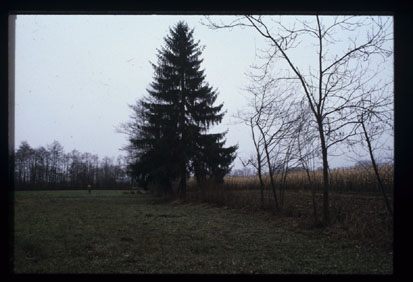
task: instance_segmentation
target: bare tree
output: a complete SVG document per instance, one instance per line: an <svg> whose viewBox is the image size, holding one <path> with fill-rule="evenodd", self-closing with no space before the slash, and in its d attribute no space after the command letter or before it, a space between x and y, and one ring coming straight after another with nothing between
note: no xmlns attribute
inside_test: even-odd
<svg viewBox="0 0 413 282"><path fill-rule="evenodd" d="M50 153L50 168L51 184L56 184L59 182L61 182L62 168L63 147L59 142L55 140L51 144L47 146L48 150Z"/></svg>
<svg viewBox="0 0 413 282"><path fill-rule="evenodd" d="M263 148L262 144L263 140L255 133L256 121L253 120L258 116L254 114L251 118L247 113L240 114L239 112L237 117L243 120L245 124L249 126L251 130L251 136L254 144L256 155L251 157L246 161L240 159L244 167L248 167L250 164L257 171L257 175L259 179L260 187L260 192L261 208L265 210L264 201L264 190L263 171L264 162L263 157Z"/></svg>
<svg viewBox="0 0 413 282"><path fill-rule="evenodd" d="M393 217L393 210L385 191L384 184L377 163L377 150L383 151L387 148L383 148L383 137L386 135L391 137L394 131L393 122L393 97L390 84L370 89L359 103L359 106L356 110L358 117L358 126L356 129L357 135L348 140L348 144L352 147L354 152L358 155L361 153L357 153L358 149L354 149L355 145L361 144L368 153L370 160L377 182L379 188L382 194L388 213Z"/></svg>
<svg viewBox="0 0 413 282"><path fill-rule="evenodd" d="M141 128L145 123L144 113L144 109L142 105L143 102L149 102L150 97L146 97L146 98L136 101L136 103L128 106L132 109L132 114L130 115L130 119L128 122L122 123L117 127L117 132L127 135L129 141L136 139L141 136ZM131 161L135 159L139 153L134 146L131 145L131 141L121 149L126 151Z"/></svg>
<svg viewBox="0 0 413 282"><path fill-rule="evenodd" d="M271 17L267 20L262 16L255 16L247 15L236 19L228 24L220 23L215 23L207 16L208 24L211 28L231 28L239 26L253 28L269 43L270 48L265 51L266 61L263 67L268 68L274 62L280 65L285 64L286 70L284 79L289 80L291 84L299 85L301 94L305 97L317 127L323 166L323 223L326 227L329 223L329 168L328 157L330 148L357 134L355 130L358 123L357 116L354 109L364 94L364 90L368 88L372 81L377 80L381 69L375 60L379 58L386 59L392 55L391 47L387 43L391 41L392 25L390 17L358 17L350 16L322 17L318 16L298 18L288 22L285 17ZM299 66L300 60L296 51L296 47L304 47L307 57L313 60L307 68Z"/></svg>
<svg viewBox="0 0 413 282"><path fill-rule="evenodd" d="M311 114L310 110L305 103L301 103L301 115L297 122L295 143L296 149L294 158L296 158L301 168L305 171L310 189L311 189L313 209L314 223L318 225L318 218L316 198L317 188L315 181L315 169L318 165L316 160L320 159L320 147L317 138L317 132L313 130L314 126L311 118Z"/></svg>
<svg viewBox="0 0 413 282"><path fill-rule="evenodd" d="M132 164L136 162L141 156L144 151L133 145L135 140L139 140L143 136L142 127L146 126L145 112L145 108L143 107L143 103L150 103L154 102L153 98L149 97L144 97L143 99L137 100L135 104L129 105L132 111L129 122L121 123L118 127L116 132L124 134L128 137L128 144L120 149L127 153L127 162L126 171L131 177L132 184L136 183L146 189L148 182L146 178L140 176L140 179L136 179L136 177L132 177L133 173L133 169Z"/></svg>
<svg viewBox="0 0 413 282"><path fill-rule="evenodd" d="M265 71L262 75L257 76L251 75L251 84L247 89L251 96L248 111L238 115L242 119L250 126L253 140L257 155L255 160L261 185L261 203L263 203L263 188L264 186L261 175L265 164L268 173L270 184L273 194L276 210L282 208L284 196L284 189L289 163L291 160L293 147L290 140L293 134L294 123L297 121L297 112L293 110L297 105L296 96L292 94L296 91L287 84L279 84L284 80L274 79ZM277 185L277 179L279 175L281 179ZM253 159L249 163L254 164ZM276 194L278 189L279 195Z"/></svg>

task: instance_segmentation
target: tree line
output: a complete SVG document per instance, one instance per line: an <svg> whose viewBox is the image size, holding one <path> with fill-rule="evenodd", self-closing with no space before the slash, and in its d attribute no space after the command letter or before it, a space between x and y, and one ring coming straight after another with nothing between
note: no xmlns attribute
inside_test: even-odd
<svg viewBox="0 0 413 282"><path fill-rule="evenodd" d="M111 158L107 157L100 159L98 155L89 153L82 153L76 150L66 153L63 147L58 141L54 141L49 145L32 148L27 141L23 141L15 152L15 189L85 189L88 185L92 185L92 188L105 189L113 189L125 187L130 187L131 182L126 170L126 157L120 156L115 160Z"/></svg>

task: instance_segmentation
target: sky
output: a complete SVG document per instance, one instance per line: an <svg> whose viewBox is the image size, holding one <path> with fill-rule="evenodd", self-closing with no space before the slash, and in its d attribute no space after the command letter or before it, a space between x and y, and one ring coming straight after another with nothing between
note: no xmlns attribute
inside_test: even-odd
<svg viewBox="0 0 413 282"><path fill-rule="evenodd" d="M148 94L146 90L153 79L153 69L150 62L156 63L157 50L164 46L164 38L179 20L184 20L194 31L194 36L205 48L201 56L204 60L201 66L205 71L207 82L219 91L216 103L224 103L225 116L221 124L212 130L220 132L228 130L226 146L239 144L238 156L246 160L254 151L249 129L233 116L246 106L248 93L245 89L248 85L246 75L258 61L257 48L265 48L266 44L263 38L254 30L241 28L213 30L199 22L205 20L202 16L162 15L18 15L16 23L15 100L15 146L18 147L22 141L26 141L33 147L45 146L57 139L63 146L66 153L74 149L95 154L102 158L106 156L115 158L125 152L119 150L127 144L127 136L116 131L118 127L130 119L131 111L128 106ZM342 158L332 160L332 166L343 166L350 164ZM231 21L231 16L215 16L216 20ZM243 168L238 157L233 163L235 168ZM306 60L305 53L300 60Z"/></svg>

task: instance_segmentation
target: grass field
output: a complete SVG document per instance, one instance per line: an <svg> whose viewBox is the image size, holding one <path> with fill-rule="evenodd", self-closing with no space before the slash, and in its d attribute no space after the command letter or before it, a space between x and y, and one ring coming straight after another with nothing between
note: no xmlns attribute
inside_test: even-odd
<svg viewBox="0 0 413 282"><path fill-rule="evenodd" d="M138 195L120 191L94 191L89 195L87 191L41 191L37 192L14 192L14 241L13 272L18 273L147 273L253 274L258 273L283 274L391 274L393 270L393 259L392 250L353 240L339 239L329 236L325 229L315 229L298 232L287 225L262 212L249 212L216 207L204 204L183 204L175 202L164 202L150 194Z"/></svg>

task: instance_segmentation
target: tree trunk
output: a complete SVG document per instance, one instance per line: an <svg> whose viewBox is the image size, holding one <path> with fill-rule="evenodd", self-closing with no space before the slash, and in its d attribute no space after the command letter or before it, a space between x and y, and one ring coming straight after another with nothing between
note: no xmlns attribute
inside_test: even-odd
<svg viewBox="0 0 413 282"><path fill-rule="evenodd" d="M169 197L167 196L172 196L174 195L171 183L169 179L168 179L164 181L163 185L165 198Z"/></svg>
<svg viewBox="0 0 413 282"><path fill-rule="evenodd" d="M182 70L181 77L181 82L180 80L181 86L180 117L180 127L179 129L181 134L181 141L180 139L181 145L182 159L181 168L180 166L181 172L180 191L179 195L182 200L185 200L186 196L186 173L187 175L186 169L187 157L185 147L186 149L187 134L185 126L185 112L186 114L185 105L186 101L185 78L185 74Z"/></svg>
<svg viewBox="0 0 413 282"><path fill-rule="evenodd" d="M318 126L320 137L322 154L323 166L323 224L324 226L328 226L330 222L329 213L329 177L328 168L327 147L325 141L325 137L323 127L323 126L320 118L318 122Z"/></svg>
<svg viewBox="0 0 413 282"><path fill-rule="evenodd" d="M261 208L264 209L265 209L264 200L264 185L262 177L262 171L261 154L259 148L259 142L258 144L255 138L255 136L253 122L252 117L250 120L250 126L253 139L254 145L256 149L257 155L257 165L258 175L260 183L261 201Z"/></svg>
<svg viewBox="0 0 413 282"><path fill-rule="evenodd" d="M263 139L264 141L264 148L266 156L269 172L270 178L270 182L274 197L276 210L278 211L279 209L278 199L276 191L275 184L273 176L273 171L272 171L270 155L268 149L268 144L265 137L265 132L264 134L263 130L257 122L256 124L260 131Z"/></svg>
<svg viewBox="0 0 413 282"><path fill-rule="evenodd" d="M366 142L368 146L369 153L372 164L375 174L378 183L383 196L384 201L388 211L391 217L393 217L393 212L391 206L384 189L384 186L380 177L380 176L376 162L374 157L370 139L367 133L367 131L364 124L364 120L362 120L361 123Z"/></svg>
<svg viewBox="0 0 413 282"><path fill-rule="evenodd" d="M309 183L310 184L312 197L313 209L314 222L316 225L318 220L317 215L316 196L316 187L311 178L309 169L306 166L305 169Z"/></svg>
<svg viewBox="0 0 413 282"><path fill-rule="evenodd" d="M282 183L280 187L280 204L281 208L283 208L284 200L285 191L286 183L287 174L288 166L287 169L286 167L282 173Z"/></svg>
<svg viewBox="0 0 413 282"><path fill-rule="evenodd" d="M270 181L274 197L275 202L275 206L278 212L279 208L278 199L276 191L275 183L274 180L273 173L270 161L270 155L269 157L268 147L266 143L265 144L265 149L267 160L268 165L269 169Z"/></svg>
<svg viewBox="0 0 413 282"><path fill-rule="evenodd" d="M257 155L258 159L257 158L258 166L258 175L260 183L261 202L261 208L264 209L265 209L264 200L264 185L262 177L261 166L261 158L260 154Z"/></svg>
<svg viewBox="0 0 413 282"><path fill-rule="evenodd" d="M186 169L184 164L183 167L181 169L181 173L180 190L180 196L181 200L185 200L186 198L186 190L187 186L186 179Z"/></svg>

